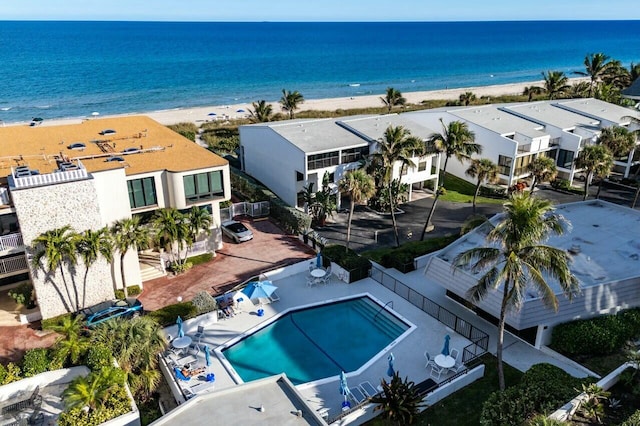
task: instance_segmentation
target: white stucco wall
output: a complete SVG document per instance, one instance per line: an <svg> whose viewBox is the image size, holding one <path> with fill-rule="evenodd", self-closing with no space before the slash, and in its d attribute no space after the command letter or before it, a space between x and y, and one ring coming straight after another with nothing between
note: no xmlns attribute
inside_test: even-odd
<svg viewBox="0 0 640 426"><path fill-rule="evenodd" d="M296 206L297 191L296 171L307 174L305 153L271 129L265 126L240 126L240 142L244 151L244 171L260 181L283 200L287 204ZM321 180L325 169L312 170L308 173L317 173ZM318 186L314 185L314 191Z"/></svg>
<svg viewBox="0 0 640 426"><path fill-rule="evenodd" d="M102 227L102 222L95 182L92 178L85 180L17 190L13 190L12 194L24 241L27 246L28 258L34 254L32 240L44 232L69 225L78 233L87 229L98 229ZM77 293L79 301L83 301L84 289L83 279L85 269L80 259L76 268L63 267L67 282L65 287L59 269L51 274L30 265L30 273L43 319L50 318L67 312L65 304L73 310ZM103 260L91 266L87 279L86 288L86 304L91 305L114 297L110 265Z"/></svg>
<svg viewBox="0 0 640 426"><path fill-rule="evenodd" d="M116 169L91 174L94 178L98 200L102 225L107 226L118 220L131 217L131 212L126 181L125 169Z"/></svg>
<svg viewBox="0 0 640 426"><path fill-rule="evenodd" d="M222 201L230 199L231 193L231 188L229 170L227 165L222 167L216 167L206 168L177 173L171 172L166 172L166 178L165 182L167 195L166 204L162 207L173 207L179 210L189 208L194 205L204 205L213 201L211 200L204 200L198 203L191 203L187 204L185 196L183 176L185 176L214 171L222 171L223 188L224 194L223 198L214 202L216 204Z"/></svg>

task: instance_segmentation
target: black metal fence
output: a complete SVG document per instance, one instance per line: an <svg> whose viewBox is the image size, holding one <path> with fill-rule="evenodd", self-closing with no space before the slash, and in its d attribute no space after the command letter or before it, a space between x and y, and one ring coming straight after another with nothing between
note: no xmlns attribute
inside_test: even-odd
<svg viewBox="0 0 640 426"><path fill-rule="evenodd" d="M489 341L489 335L435 302L409 287L375 266L371 268L371 278L403 298L426 313L452 329L472 342L463 349L462 363L467 364L474 360L487 352Z"/></svg>

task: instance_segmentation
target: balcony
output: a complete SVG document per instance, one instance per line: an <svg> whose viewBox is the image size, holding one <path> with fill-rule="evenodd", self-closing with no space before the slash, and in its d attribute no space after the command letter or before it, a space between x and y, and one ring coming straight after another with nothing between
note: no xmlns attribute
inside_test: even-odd
<svg viewBox="0 0 640 426"><path fill-rule="evenodd" d="M8 206L12 205L9 191L7 187L0 187L0 206Z"/></svg>
<svg viewBox="0 0 640 426"><path fill-rule="evenodd" d="M16 256L14 257L0 259L0 277L4 276L8 276L15 275L21 273L28 272L28 267L27 260L25 256Z"/></svg>
<svg viewBox="0 0 640 426"><path fill-rule="evenodd" d="M54 170L52 173L42 174L37 170L32 170L25 166L20 166L16 168L12 168L12 172L8 179L10 187L18 189L38 186L42 186L87 179L89 178L88 172L80 160L75 160L75 163L70 161L60 163L59 168Z"/></svg>
<svg viewBox="0 0 640 426"><path fill-rule="evenodd" d="M12 233L0 236L0 253L6 254L20 251L24 250L24 244L21 232Z"/></svg>

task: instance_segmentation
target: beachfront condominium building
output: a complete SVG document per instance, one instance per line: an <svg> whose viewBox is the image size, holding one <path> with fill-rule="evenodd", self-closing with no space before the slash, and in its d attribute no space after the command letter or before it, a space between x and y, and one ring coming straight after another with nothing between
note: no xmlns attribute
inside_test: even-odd
<svg viewBox="0 0 640 426"><path fill-rule="evenodd" d="M119 254L108 260L99 259L88 271L86 286L83 282L84 267L81 260L76 267L63 264L69 290L62 283L60 274L37 267L30 261L34 254L33 240L44 232L69 225L77 232L109 226L119 220L139 215L145 223L156 209L168 207L185 210L195 206L206 209L213 215L214 223L210 237L202 236L198 245L211 250L221 247L219 202L230 199L230 184L228 162L147 117L133 116L120 118L94 119L66 125L12 126L0 128L1 155L0 162L0 282L6 286L28 279L33 285L42 317L46 319L66 312L66 307L75 305L69 297L77 297L87 306L114 298L114 289L121 288ZM130 249L124 260L126 286L142 284L138 252Z"/></svg>
<svg viewBox="0 0 640 426"><path fill-rule="evenodd" d="M346 172L362 166L362 162L377 149L377 145L388 127L402 126L410 131L413 136L425 139L434 131L417 123L406 120L400 115L392 115L361 116L336 119L302 119L254 124L240 127L240 157L243 171L259 180L288 204L300 208L305 208L304 195L305 189L311 184L314 192L322 188L325 173L329 178L329 185L337 194L337 185ZM401 167L399 161L394 167L393 178L400 178L402 182L409 185L409 198L413 187L422 187L425 182L430 181L437 185L440 156L434 152L423 156L416 155L412 159L414 167ZM339 205L346 202L338 197Z"/></svg>
<svg viewBox="0 0 640 426"><path fill-rule="evenodd" d="M475 134L475 141L483 147L483 153L477 157L488 158L499 166L499 183L508 186L528 177L527 166L538 156L546 156L555 160L559 177L573 182L576 177L581 177L580 171L575 166L575 160L583 147L597 142L602 128L620 125L634 131L640 127L628 117L638 115L637 111L591 98L588 99L578 99L446 108L404 114L406 118L428 127L440 127L440 118L446 123L457 120L465 122ZM615 170L627 178L633 167L638 167L638 150L633 150L628 155L616 159ZM469 165L451 157L447 171L463 179L474 181L464 173Z"/></svg>
<svg viewBox="0 0 640 426"><path fill-rule="evenodd" d="M509 311L506 320L507 329L537 347L549 343L553 325L576 319L587 318L640 306L640 211L598 200L559 205L556 211L572 224L562 235L551 237L545 244L567 251L570 258L570 271L580 282L580 293L571 300L564 296L557 282L551 276L545 278L560 302L557 313L544 304L543 297L533 286L526 289L523 302L520 308ZM468 267L453 267L454 260L458 254L473 248L492 246L485 238L492 225L501 218L498 214L487 223L462 237L430 258L425 268L425 286L437 284L445 288L448 296L472 309L481 316L497 319L501 312L502 290L490 291L480 302L470 302L467 291L475 285L486 271L473 271Z"/></svg>

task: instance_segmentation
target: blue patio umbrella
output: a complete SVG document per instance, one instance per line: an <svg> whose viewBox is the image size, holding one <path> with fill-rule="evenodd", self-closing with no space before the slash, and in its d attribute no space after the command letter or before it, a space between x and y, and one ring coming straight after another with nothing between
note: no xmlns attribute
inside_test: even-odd
<svg viewBox="0 0 640 426"><path fill-rule="evenodd" d="M249 299L268 298L271 296L278 287L272 284L272 282L268 280L264 281L250 282L242 291Z"/></svg>
<svg viewBox="0 0 640 426"><path fill-rule="evenodd" d="M441 351L442 355L449 356L450 352L449 350L449 346L450 336L447 334L445 337L443 350Z"/></svg>
<svg viewBox="0 0 640 426"><path fill-rule="evenodd" d="M239 113L243 113L246 111L243 109L239 109L235 112Z"/></svg>
<svg viewBox="0 0 640 426"><path fill-rule="evenodd" d="M340 394L344 396L344 402L347 403L347 396L350 392L347 382L347 380L346 375L344 371L341 371L340 378L339 390Z"/></svg>
<svg viewBox="0 0 640 426"><path fill-rule="evenodd" d="M395 359L393 353L390 353L388 356L388 366L387 375L391 377L393 377L395 373L394 368L394 361Z"/></svg>
<svg viewBox="0 0 640 426"><path fill-rule="evenodd" d="M321 252L318 252L316 258L316 264L317 268L321 268L322 266L322 256Z"/></svg>
<svg viewBox="0 0 640 426"><path fill-rule="evenodd" d="M184 337L184 332L183 328L182 323L183 322L180 316L178 316L176 322L176 323L178 326L178 330L177 334L178 338Z"/></svg>
<svg viewBox="0 0 640 426"><path fill-rule="evenodd" d="M218 115L214 112L212 112L207 115L211 116L215 116Z"/></svg>

